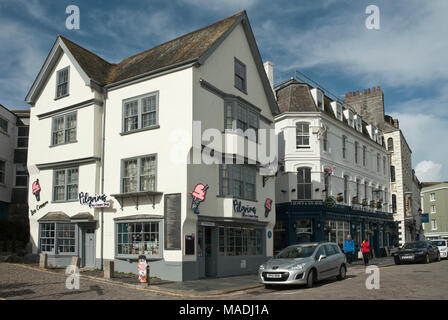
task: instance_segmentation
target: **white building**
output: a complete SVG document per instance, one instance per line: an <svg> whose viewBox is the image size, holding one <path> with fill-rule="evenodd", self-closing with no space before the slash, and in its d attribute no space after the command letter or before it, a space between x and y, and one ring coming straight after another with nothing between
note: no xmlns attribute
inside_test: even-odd
<svg viewBox="0 0 448 320"><path fill-rule="evenodd" d="M350 233L358 246L364 237L369 237L377 255L383 247L392 245L392 233L393 221L390 209L389 155L385 147L383 133L371 124L367 123L354 111L338 101L332 101L320 88L314 88L307 84L292 79L279 85L275 89L281 114L275 117L276 132L279 137L279 157L282 165L277 176L276 198L277 204L277 220L275 244L279 248L285 245L305 241L315 241L328 240L338 242L341 246L346 236ZM283 239L282 233L287 234Z"/></svg>
<svg viewBox="0 0 448 320"><path fill-rule="evenodd" d="M195 134L200 134L211 128L220 133L238 128L274 129L273 116L278 109L245 11L126 59L118 64L111 64L63 37L58 37L26 99L31 105L31 124L29 157L30 183L40 180L40 201L30 192L29 202L36 210L30 212L31 233L35 252L47 253L51 264L68 265L73 255L81 257L81 265L100 267L105 260L114 260L116 271L137 272L137 258L144 254L150 265L152 275L163 279L186 280L209 276L221 276L253 272L273 251L272 233L275 221L275 209L265 210L265 199L274 199L275 179L265 179L260 173L260 164L249 164L250 156L245 165L187 164L207 143L195 140ZM214 149L214 157L221 159L241 153L241 145L226 144L225 155ZM244 140L242 144L259 146L250 138L244 139L237 133L225 133L222 141ZM86 194L100 198L87 200L102 205L107 202L111 207L95 208L82 203ZM199 201L192 204L193 195L198 195ZM193 125L200 120L201 130Z"/></svg>

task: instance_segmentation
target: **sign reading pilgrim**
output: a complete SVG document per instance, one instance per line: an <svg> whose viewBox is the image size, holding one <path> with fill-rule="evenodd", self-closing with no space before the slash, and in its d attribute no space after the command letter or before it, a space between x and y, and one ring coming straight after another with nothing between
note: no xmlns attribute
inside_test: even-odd
<svg viewBox="0 0 448 320"><path fill-rule="evenodd" d="M107 197L105 194L99 195L95 194L94 196L90 196L88 193L80 192L79 195L79 201L81 205L88 205L90 209L91 208L110 207L110 203L108 202L107 201Z"/></svg>

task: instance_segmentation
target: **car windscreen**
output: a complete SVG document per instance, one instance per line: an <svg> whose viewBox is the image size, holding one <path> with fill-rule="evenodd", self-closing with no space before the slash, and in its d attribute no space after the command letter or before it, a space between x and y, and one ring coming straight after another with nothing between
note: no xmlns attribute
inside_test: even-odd
<svg viewBox="0 0 448 320"><path fill-rule="evenodd" d="M403 246L403 249L421 249L426 248L426 243L424 242L417 242L413 243L408 243Z"/></svg>
<svg viewBox="0 0 448 320"><path fill-rule="evenodd" d="M308 246L298 246L288 247L281 251L276 257L278 259L290 259L301 258L310 257L313 253L315 251L316 245L312 245Z"/></svg>
<svg viewBox="0 0 448 320"><path fill-rule="evenodd" d="M432 244L435 246L446 246L446 241L444 240L435 240L437 241L432 241Z"/></svg>

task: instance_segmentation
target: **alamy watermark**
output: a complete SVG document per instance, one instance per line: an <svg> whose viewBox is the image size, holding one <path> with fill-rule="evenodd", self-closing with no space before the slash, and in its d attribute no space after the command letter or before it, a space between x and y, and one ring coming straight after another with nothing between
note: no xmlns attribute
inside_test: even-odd
<svg viewBox="0 0 448 320"><path fill-rule="evenodd" d="M70 15L66 18L66 27L69 31L74 29L79 30L80 28L80 11L78 6L74 5L70 5L66 7L66 9L65 13Z"/></svg>
<svg viewBox="0 0 448 320"><path fill-rule="evenodd" d="M380 28L380 10L378 6L374 5L370 5L366 7L365 13L369 15L366 19L365 21L365 25L367 29L372 30L379 30Z"/></svg>
<svg viewBox="0 0 448 320"><path fill-rule="evenodd" d="M365 284L367 289L370 290L374 289L379 290L380 288L380 270L378 266L373 265L371 266L366 267L365 273L370 275L366 278Z"/></svg>
<svg viewBox="0 0 448 320"><path fill-rule="evenodd" d="M65 274L69 276L67 277L66 282L66 288L70 290L79 290L80 286L80 276L79 269L77 266L73 265L69 265L65 270Z"/></svg>

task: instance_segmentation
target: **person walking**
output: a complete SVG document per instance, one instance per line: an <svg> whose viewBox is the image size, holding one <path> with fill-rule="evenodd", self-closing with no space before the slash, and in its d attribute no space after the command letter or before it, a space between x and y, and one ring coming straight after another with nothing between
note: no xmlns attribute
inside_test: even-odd
<svg viewBox="0 0 448 320"><path fill-rule="evenodd" d="M370 245L367 239L364 239L361 245L361 248L363 256L365 266L367 266L369 263L370 249Z"/></svg>
<svg viewBox="0 0 448 320"><path fill-rule="evenodd" d="M347 259L347 262L351 265L353 260L353 256L355 252L355 245L353 239L351 239L351 235L349 234L348 233L346 240L344 241L344 245L343 249Z"/></svg>

